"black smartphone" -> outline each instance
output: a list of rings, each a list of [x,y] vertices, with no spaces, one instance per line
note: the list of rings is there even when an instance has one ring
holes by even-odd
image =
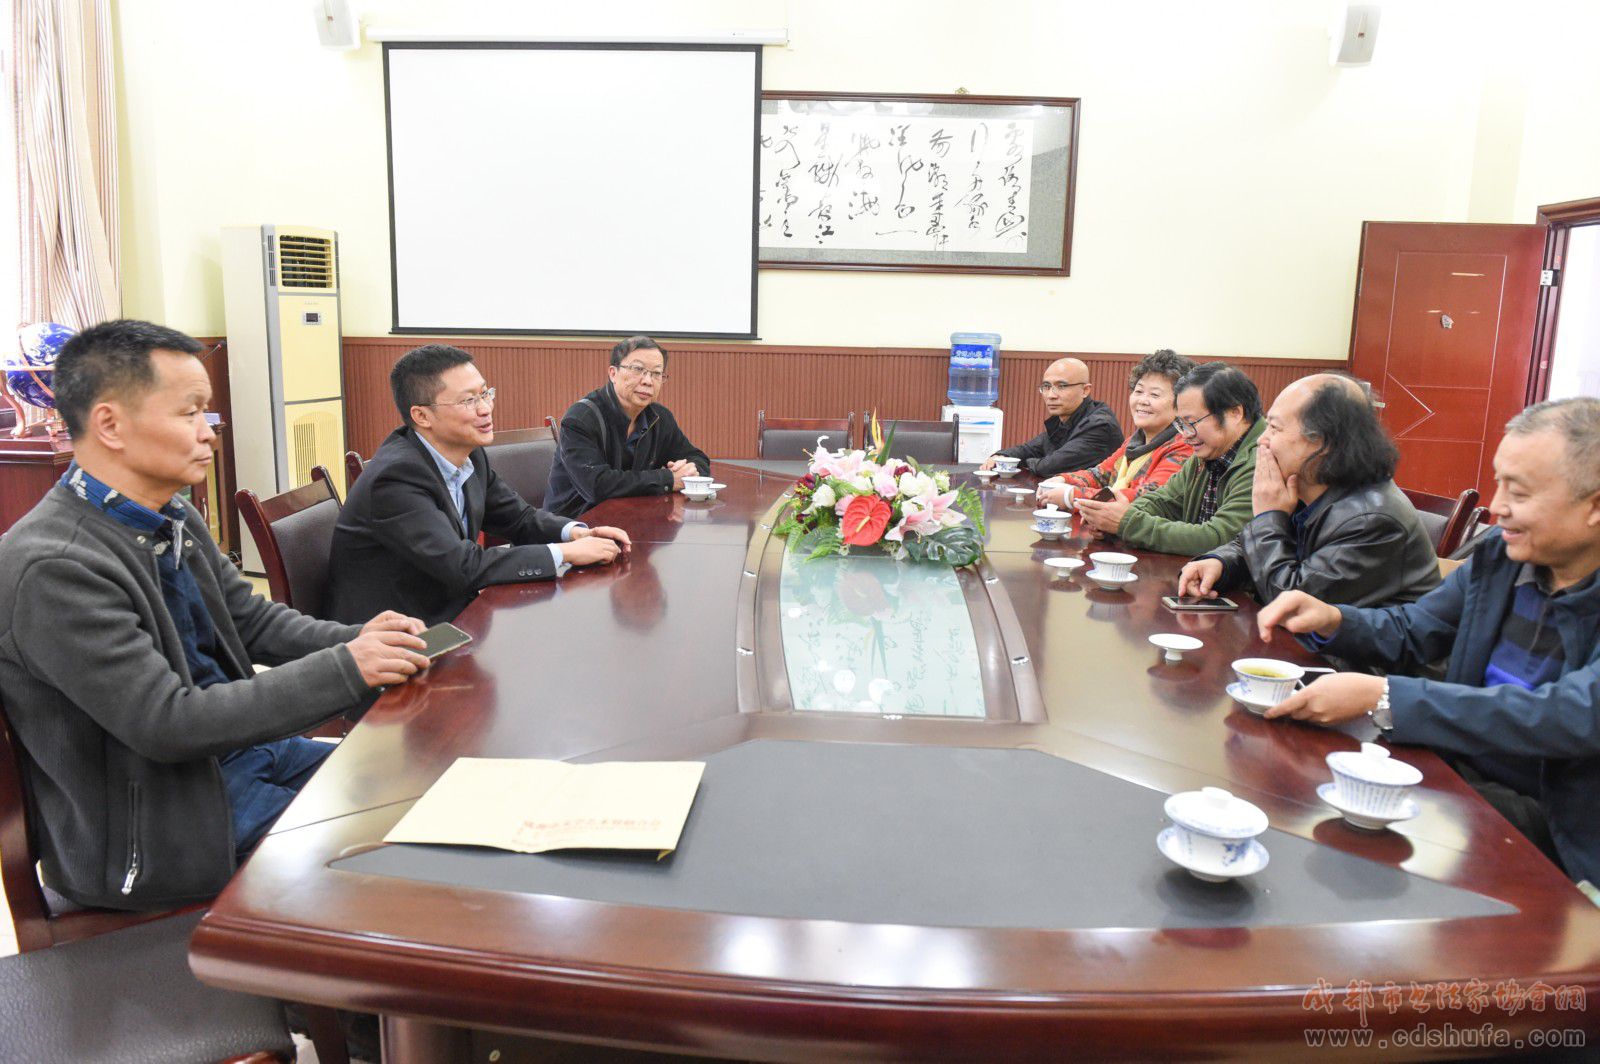
[[[472,642],[472,637],[467,633],[447,621],[426,629],[421,636],[425,644],[424,655],[431,661],[450,651]]]
[[[1093,496],[1094,501],[1099,501],[1103,502],[1116,501],[1117,497],[1114,491],[1109,487],[1104,487]]]
[[[1198,612],[1211,611],[1230,611],[1238,609],[1238,605],[1230,599],[1223,597],[1212,599],[1194,596],[1163,596],[1162,602],[1169,610]]]

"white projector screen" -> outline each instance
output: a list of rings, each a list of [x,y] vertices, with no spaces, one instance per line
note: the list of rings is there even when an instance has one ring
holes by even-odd
[[[760,46],[675,45],[385,44],[394,328],[396,332],[536,333],[754,338]]]

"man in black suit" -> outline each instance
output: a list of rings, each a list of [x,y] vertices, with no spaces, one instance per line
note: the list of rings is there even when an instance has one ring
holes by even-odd
[[[582,397],[568,409],[561,423],[559,452],[552,469],[546,501],[552,512],[573,517],[610,498],[664,494],[682,490],[685,476],[710,476],[711,460],[685,436],[672,413],[658,401],[667,379],[667,353],[649,336],[635,336],[618,343],[611,350],[607,384]]]
[[[440,343],[411,350],[397,362],[389,377],[395,403],[405,423],[385,440],[350,491],[334,532],[330,567],[332,578],[330,613],[335,618],[368,617],[384,609],[396,609],[434,624],[454,617],[486,585],[556,578],[571,565],[608,564],[632,546],[628,535],[618,528],[585,526],[532,507],[492,470],[484,448],[493,440],[494,388],[489,388],[466,351]],[[480,530],[505,539],[510,545],[484,548],[476,542]]]

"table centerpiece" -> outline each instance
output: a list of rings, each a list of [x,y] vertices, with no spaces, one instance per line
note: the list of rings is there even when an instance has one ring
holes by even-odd
[[[809,459],[808,471],[796,483],[773,528],[773,534],[789,538],[789,549],[808,561],[827,556],[848,556],[852,550],[875,550],[901,561],[930,562],[957,567],[972,565],[982,556],[985,528],[981,498],[969,485],[951,489],[949,470],[925,467],[913,458],[892,458],[893,423],[886,436],[875,417],[870,425],[871,448],[830,451],[820,441]]]

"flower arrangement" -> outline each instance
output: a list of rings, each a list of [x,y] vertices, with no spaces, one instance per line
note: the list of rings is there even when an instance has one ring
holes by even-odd
[[[916,460],[888,458],[893,436],[893,425],[886,439],[875,417],[870,426],[872,449],[830,452],[820,444],[810,460],[808,472],[796,483],[790,503],[781,512],[772,532],[790,538],[791,549],[808,560],[831,555],[848,555],[852,548],[876,548],[899,560],[930,561],[958,567],[974,564],[983,553],[984,520],[981,499],[968,485],[951,491],[949,471],[922,467]]]

